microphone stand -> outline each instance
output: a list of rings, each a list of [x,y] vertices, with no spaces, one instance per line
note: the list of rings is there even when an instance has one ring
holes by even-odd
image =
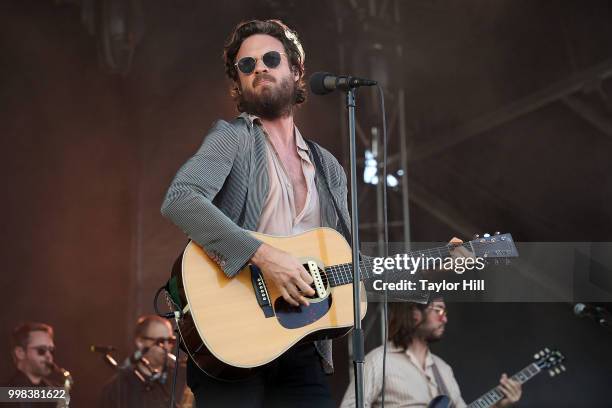
[[[348,87],[346,100],[347,102],[349,129],[350,161],[351,210],[352,250],[353,282],[353,292],[354,322],[352,335],[353,357],[353,362],[355,378],[355,400],[357,408],[362,408],[364,405],[364,380],[363,376],[364,362],[364,334],[361,323],[361,307],[360,303],[361,295],[361,277],[359,265],[360,257],[359,258],[358,211],[357,186],[357,172],[356,165],[357,161],[356,150],[356,142],[355,131],[356,127],[355,114],[356,104],[354,87]]]

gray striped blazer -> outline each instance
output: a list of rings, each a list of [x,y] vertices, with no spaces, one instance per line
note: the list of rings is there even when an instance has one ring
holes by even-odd
[[[161,209],[162,214],[183,230],[188,237],[203,247],[212,259],[216,261],[228,277],[232,277],[243,268],[262,243],[247,231],[256,229],[269,188],[267,165],[267,149],[263,130],[254,124],[245,113],[231,122],[220,120],[215,123],[198,150],[179,170],[169,188]],[[344,220],[350,229],[350,220],[347,205],[347,185],[345,172],[333,155],[316,144],[323,167],[322,174],[317,170],[315,181],[319,197],[322,225],[341,231],[338,217],[323,178],[328,179],[331,192],[339,206]],[[319,341],[314,344],[322,358],[324,370],[329,373],[333,371],[331,355],[331,341]]]

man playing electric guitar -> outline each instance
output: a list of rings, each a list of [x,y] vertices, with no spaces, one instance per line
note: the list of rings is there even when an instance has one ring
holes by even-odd
[[[438,298],[426,305],[399,301],[390,305],[389,339],[386,364],[385,406],[390,408],[407,407],[425,408],[437,395],[446,394],[450,400],[453,408],[462,408],[466,406],[451,367],[440,358],[429,351],[429,344],[442,338],[447,320],[446,305],[442,299]],[[380,407],[382,400],[382,369],[383,347],[379,346],[366,355],[364,373],[364,407]],[[516,402],[521,398],[522,388],[520,383],[502,374],[498,388],[506,396],[494,406],[504,408]],[[349,385],[340,408],[355,407],[354,383]]]

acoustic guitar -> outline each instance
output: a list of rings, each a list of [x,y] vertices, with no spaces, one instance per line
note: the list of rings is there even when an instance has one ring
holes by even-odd
[[[261,241],[292,254],[303,262],[304,268],[313,276],[315,293],[309,300],[310,305],[295,307],[285,301],[275,286],[267,283],[255,265],[248,265],[233,278],[228,278],[200,246],[191,241],[177,260],[166,288],[176,307],[182,311],[179,327],[182,348],[190,355],[199,368],[212,377],[225,380],[237,380],[247,377],[256,369],[270,363],[296,344],[309,341],[339,337],[349,332],[353,325],[352,252],[348,242],[336,231],[329,228],[317,228],[294,236],[282,237],[253,233]],[[504,258],[518,256],[512,237],[508,234],[483,237],[462,244],[476,256],[486,258]],[[442,247],[408,254],[413,257],[421,255],[447,257],[454,246],[449,244]],[[360,260],[360,270],[363,280],[377,276],[373,272],[373,258],[364,256]],[[365,316],[367,305],[364,289],[361,301],[361,319]]]

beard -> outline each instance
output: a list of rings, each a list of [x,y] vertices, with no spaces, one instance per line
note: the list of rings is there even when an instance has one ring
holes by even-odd
[[[244,112],[255,115],[264,119],[272,120],[289,115],[292,111],[296,98],[297,85],[290,77],[284,77],[277,86],[275,82],[263,86],[261,90],[257,93],[251,90],[241,89],[241,93],[239,96],[239,105]],[[273,77],[263,74],[259,81],[264,79],[274,81]],[[256,78],[253,85],[257,85],[258,81]]]
[[[42,377],[47,377],[51,375],[52,371],[50,365],[45,362],[31,361],[28,365],[28,371],[37,376]]]
[[[417,336],[418,336],[425,340],[429,344],[437,342],[441,340],[444,334],[444,329],[438,330],[442,327],[437,327],[433,328],[429,327],[427,328],[421,327],[417,332]]]

